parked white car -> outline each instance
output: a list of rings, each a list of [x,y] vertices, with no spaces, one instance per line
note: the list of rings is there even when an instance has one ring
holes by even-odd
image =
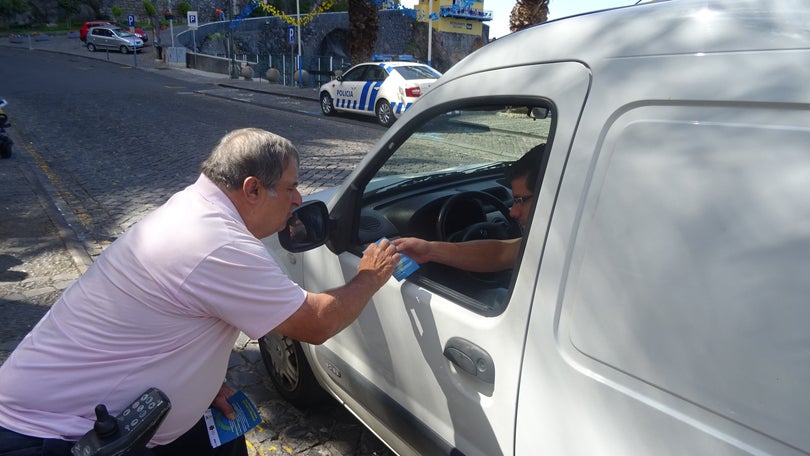
[[[322,85],[320,89],[320,99],[322,112],[327,116],[342,111],[376,116],[381,125],[388,127],[418,99],[442,74],[426,64],[401,61],[385,61],[359,64],[351,68],[345,73]]]
[[[260,342],[271,377],[283,395],[301,405],[321,388],[343,404],[400,455],[810,455],[810,330],[810,200],[810,4],[804,0],[675,0],[648,3],[545,23],[494,41],[452,67],[381,139],[341,186],[310,198],[297,214],[307,228],[307,238],[284,243],[295,253],[282,250],[275,235],[264,242],[293,280],[316,292],[340,286],[355,274],[364,246],[383,237],[415,236],[435,240],[492,232],[507,223],[506,209],[514,202],[503,169],[530,148],[545,142],[549,160],[530,203],[531,214],[514,269],[503,275],[483,276],[429,263],[404,280],[390,279],[351,326],[319,347],[270,334]]]
[[[136,52],[142,49],[144,45],[143,41],[135,35],[116,26],[98,26],[90,28],[86,36],[86,43],[87,49],[91,52],[98,50],[117,50],[124,54],[131,52]]]

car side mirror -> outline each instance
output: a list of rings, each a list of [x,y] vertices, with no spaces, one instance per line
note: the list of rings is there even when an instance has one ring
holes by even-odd
[[[339,80],[337,81],[342,81],[343,72],[340,70],[334,70],[333,73],[334,79]]]
[[[285,228],[278,233],[279,242],[284,249],[294,253],[303,252],[323,245],[328,239],[330,228],[330,221],[327,207],[322,201],[313,200],[304,203],[295,209]]]

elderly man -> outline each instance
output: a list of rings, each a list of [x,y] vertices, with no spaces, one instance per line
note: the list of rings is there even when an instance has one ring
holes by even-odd
[[[226,134],[202,165],[200,178],[118,238],[61,297],[0,368],[0,454],[69,454],[70,445],[94,426],[94,404],[105,403],[113,416],[149,387],[155,386],[168,395],[173,407],[150,443],[150,454],[247,454],[243,438],[212,450],[201,416],[212,403],[228,415],[234,412],[225,400],[233,393],[223,382],[231,349],[241,330],[254,339],[272,331],[312,344],[320,344],[353,322],[373,295],[390,277],[400,257],[387,241],[367,247],[355,277],[344,286],[324,293],[309,293],[288,279],[267,252],[260,239],[284,229],[293,209],[302,203],[298,185],[298,152],[288,140],[260,129],[242,129]]]

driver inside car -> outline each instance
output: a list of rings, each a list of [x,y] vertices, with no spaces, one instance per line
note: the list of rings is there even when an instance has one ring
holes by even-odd
[[[503,240],[497,239],[483,239],[456,243],[452,242],[432,241],[411,237],[404,237],[393,240],[394,245],[399,253],[404,253],[418,263],[435,262],[471,272],[496,272],[511,269],[517,260],[521,238]],[[545,151],[545,144],[539,144],[527,152],[518,160],[512,163],[507,170],[506,177],[510,180],[513,197],[513,203],[508,214],[519,223],[522,233],[525,232],[533,198],[541,186],[542,173],[548,160],[548,156]]]

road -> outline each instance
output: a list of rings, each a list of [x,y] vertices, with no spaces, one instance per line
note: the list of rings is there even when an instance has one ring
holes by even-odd
[[[30,189],[13,186],[0,197],[0,210],[19,216],[43,201],[43,194],[52,196],[51,220],[63,218],[75,233],[79,244],[72,247],[94,258],[121,233],[174,193],[197,179],[199,165],[225,131],[245,127],[265,128],[289,139],[298,147],[302,160],[300,171],[301,192],[306,194],[341,182],[384,131],[372,121],[323,118],[315,101],[280,99],[276,110],[239,100],[252,95],[232,89],[223,89],[203,80],[181,79],[110,62],[69,55],[0,48],[0,95],[8,99],[16,156],[0,172],[9,182],[18,179],[14,166],[38,189],[34,198]],[[301,411],[289,406],[276,395],[266,377],[255,342],[243,337],[234,349],[227,380],[246,391],[262,411],[264,422],[248,435],[252,455],[294,454],[353,455],[390,454],[382,445],[336,402],[318,410]],[[0,234],[7,234],[6,252],[0,255],[0,306],[7,324],[0,332],[0,352],[11,350],[59,294],[81,271],[56,239],[65,226],[54,226],[32,217],[28,233],[10,233],[12,226],[0,223]],[[19,263],[26,272],[16,271]]]

